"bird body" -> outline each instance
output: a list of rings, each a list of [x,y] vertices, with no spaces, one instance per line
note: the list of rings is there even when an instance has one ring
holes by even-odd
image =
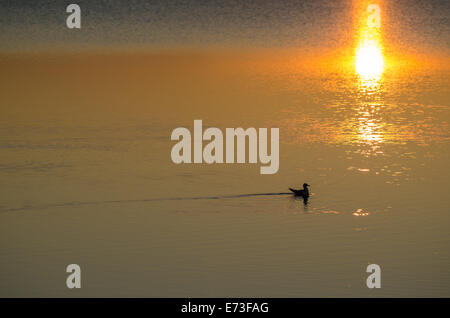
[[[288,189],[291,190],[294,194],[296,196],[300,196],[305,198],[309,197],[309,193],[308,184],[304,183],[303,185],[303,189],[302,190],[298,190],[290,188]]]

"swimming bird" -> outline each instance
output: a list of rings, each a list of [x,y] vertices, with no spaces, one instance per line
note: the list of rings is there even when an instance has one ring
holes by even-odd
[[[298,190],[290,188],[289,188],[295,195],[296,196],[300,196],[305,198],[309,197],[309,191],[308,187],[311,186],[306,183],[304,183],[303,186],[303,190]]]

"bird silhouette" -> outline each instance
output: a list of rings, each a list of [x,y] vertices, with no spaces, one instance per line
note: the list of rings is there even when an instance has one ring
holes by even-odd
[[[306,183],[303,184],[303,188],[304,189],[300,190],[289,188],[294,194],[296,196],[300,196],[304,198],[308,198],[309,196],[309,191],[308,187],[311,186]]]

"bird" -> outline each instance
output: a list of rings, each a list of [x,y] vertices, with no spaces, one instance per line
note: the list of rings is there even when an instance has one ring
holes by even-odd
[[[304,183],[303,186],[303,190],[298,190],[290,188],[288,189],[291,190],[294,194],[296,196],[300,196],[304,198],[308,198],[309,196],[309,190],[308,188],[310,185],[306,183]]]

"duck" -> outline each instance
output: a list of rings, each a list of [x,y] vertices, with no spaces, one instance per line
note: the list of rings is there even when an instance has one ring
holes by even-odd
[[[309,190],[308,188],[310,185],[306,183],[303,184],[303,188],[302,190],[298,190],[290,188],[288,189],[291,190],[294,194],[296,196],[300,196],[305,198],[309,197]]]

